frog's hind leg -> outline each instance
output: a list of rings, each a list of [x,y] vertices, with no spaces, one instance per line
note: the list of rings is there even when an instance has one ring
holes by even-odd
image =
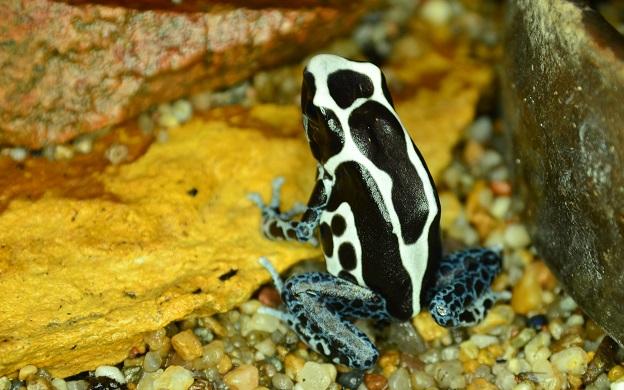
[[[329,358],[332,362],[345,365],[355,369],[366,370],[373,366],[377,360],[379,353],[370,339],[347,319],[352,318],[371,318],[388,321],[390,317],[386,309],[386,302],[381,296],[363,287],[326,273],[311,272],[296,275],[288,279],[279,290],[287,309],[286,313],[271,309],[262,308],[262,312],[275,316],[286,321],[291,328],[315,351]],[[269,272],[273,275],[278,275],[267,260]]]
[[[500,272],[502,261],[499,251],[490,249],[479,248],[456,252],[444,258],[441,262],[436,277],[436,283],[429,296],[429,309],[435,321],[442,326],[449,327],[471,326],[482,320],[489,309],[497,300],[508,298],[508,294],[493,292],[490,287],[496,275]]]

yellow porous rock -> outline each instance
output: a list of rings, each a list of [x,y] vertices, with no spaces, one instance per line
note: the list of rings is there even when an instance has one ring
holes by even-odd
[[[168,143],[152,145],[146,153],[133,163],[110,168],[100,176],[106,192],[101,198],[75,199],[47,195],[37,201],[13,200],[0,217],[0,375],[12,373],[28,364],[49,369],[52,374],[61,377],[123,360],[134,346],[142,345],[143,334],[194,313],[204,315],[225,311],[246,300],[259,285],[269,280],[269,274],[257,264],[258,256],[267,255],[280,271],[300,259],[314,257],[320,252],[311,246],[268,241],[260,232],[260,212],[247,198],[248,193],[258,190],[268,201],[271,181],[278,174],[287,178],[283,193],[286,207],[295,200],[305,201],[313,184],[315,165],[301,131],[273,136],[271,128],[231,125],[232,121],[197,119],[171,132]],[[282,119],[295,129],[300,125],[299,114],[294,110],[282,110]]]

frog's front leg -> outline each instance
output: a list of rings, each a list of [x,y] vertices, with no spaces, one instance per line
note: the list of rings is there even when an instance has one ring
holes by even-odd
[[[284,212],[280,212],[280,191],[284,181],[283,177],[279,177],[274,180],[272,186],[272,196],[269,203],[265,204],[259,194],[256,193],[250,194],[249,199],[258,205],[261,210],[262,218],[262,232],[268,238],[274,240],[280,239],[291,240],[295,240],[301,242],[308,242],[316,246],[317,243],[314,232],[319,223],[321,215],[326,206],[331,189],[332,182],[325,175],[323,170],[319,165],[316,183],[307,205],[296,204],[291,210]],[[302,214],[301,220],[294,220],[295,216]]]
[[[262,307],[262,312],[275,316],[287,322],[292,329],[315,351],[329,358],[332,362],[361,370],[371,369],[380,354],[370,339],[347,319],[371,318],[378,320],[391,320],[386,308],[386,302],[381,296],[368,289],[327,273],[313,272],[294,275],[283,284],[278,274],[265,257],[260,262],[270,272],[286,306],[287,312]]]
[[[430,312],[437,323],[446,327],[472,326],[482,320],[489,309],[497,300],[508,298],[507,294],[493,292],[490,287],[494,279],[501,269],[502,260],[498,251],[489,249],[480,248],[456,252],[444,258],[441,262],[436,277],[436,284],[428,295]]]

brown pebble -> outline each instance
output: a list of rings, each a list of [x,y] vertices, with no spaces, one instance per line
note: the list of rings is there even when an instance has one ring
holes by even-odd
[[[261,288],[258,294],[258,299],[263,305],[271,307],[278,307],[281,302],[281,298],[279,292],[274,287],[266,286]]]
[[[490,188],[495,196],[507,196],[511,195],[512,191],[512,189],[511,184],[507,181],[494,181],[490,182]]]
[[[184,331],[177,334],[171,338],[171,343],[174,349],[180,356],[183,360],[188,361],[192,360],[201,356],[203,351],[202,345],[198,338],[190,329],[189,329]]]
[[[473,166],[477,165],[483,155],[485,151],[484,147],[476,141],[472,140],[468,140],[464,149],[463,154],[464,160],[469,166]]]
[[[221,359],[217,365],[217,369],[220,375],[221,374],[222,375],[230,371],[233,365],[231,359],[228,355],[224,355]]]
[[[388,380],[382,375],[369,373],[364,375],[364,383],[368,390],[384,390],[388,388]]]

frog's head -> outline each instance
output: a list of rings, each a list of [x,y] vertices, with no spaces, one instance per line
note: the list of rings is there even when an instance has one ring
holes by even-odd
[[[345,129],[349,128],[351,113],[365,101],[374,100],[381,103],[389,108],[394,108],[383,74],[379,68],[373,64],[348,60],[338,56],[326,54],[321,54],[312,58],[304,71],[301,98],[301,103],[305,132],[314,157],[322,164],[341,151],[345,141]]]

